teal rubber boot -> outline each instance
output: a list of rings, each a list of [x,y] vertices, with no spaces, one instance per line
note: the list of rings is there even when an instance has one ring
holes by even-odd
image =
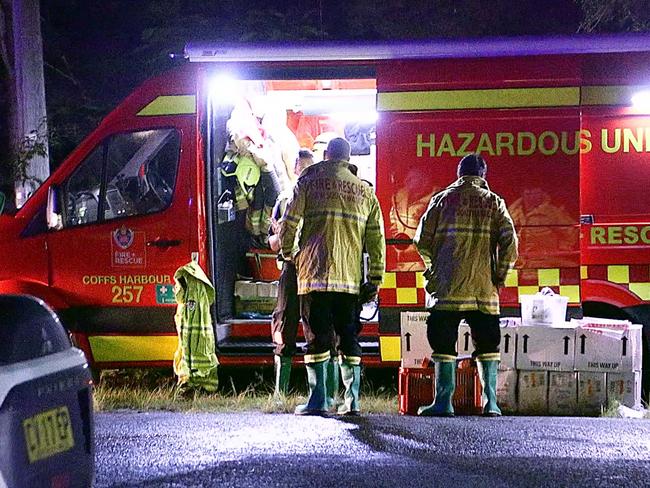
[[[497,380],[498,368],[500,361],[496,360],[489,360],[485,361],[477,361],[477,367],[482,388],[482,396],[483,414],[484,416],[495,417],[503,415],[497,404],[497,396],[496,392],[497,386]]]
[[[327,412],[326,395],[327,361],[320,361],[322,362],[305,364],[309,389],[309,397],[306,404],[298,405],[293,413],[296,415],[323,415]]]
[[[333,409],[337,405],[338,399],[339,385],[340,371],[338,359],[337,357],[331,357],[327,365],[327,379],[326,384],[327,406],[328,411]]]
[[[283,356],[276,355],[274,356],[275,378],[274,398],[278,399],[288,394],[291,370],[292,366],[292,358]]]
[[[342,380],[345,390],[343,399],[344,401],[342,405],[337,409],[337,414],[342,415],[360,415],[360,407],[359,400],[361,373],[361,366],[357,364],[353,364],[344,359],[340,362],[340,368]]]
[[[429,416],[450,417],[454,417],[454,410],[452,402],[456,384],[456,361],[451,361],[447,362],[435,361],[435,396],[434,401],[431,405],[420,407],[417,413],[420,416]]]

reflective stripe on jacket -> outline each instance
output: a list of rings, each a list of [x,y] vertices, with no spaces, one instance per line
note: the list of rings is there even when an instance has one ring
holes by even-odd
[[[414,242],[427,268],[425,274],[427,295],[427,305],[443,310],[477,310],[490,314],[499,314],[498,286],[503,286],[508,271],[514,264],[518,255],[517,248],[518,242],[514,226],[503,199],[490,191],[486,181],[478,176],[463,176],[447,188],[432,197],[426,212],[421,219],[414,238]]]
[[[298,293],[302,295],[314,291],[325,291],[358,294],[362,278],[362,254],[364,247],[370,258],[369,280],[379,286],[383,280],[385,261],[385,245],[382,215],[378,201],[371,187],[352,174],[346,161],[324,161],[308,167],[298,179],[293,195],[281,222],[280,236],[282,253],[285,258],[291,257],[298,225],[302,220],[302,228],[299,234],[299,252],[294,256],[298,272]]]

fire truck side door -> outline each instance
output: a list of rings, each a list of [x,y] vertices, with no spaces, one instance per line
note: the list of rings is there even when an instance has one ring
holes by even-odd
[[[189,134],[179,129],[166,127],[110,134],[97,145],[58,186],[63,228],[49,233],[48,242],[51,264],[50,285],[62,293],[72,307],[68,312],[83,331],[93,333],[137,333],[173,332],[173,275],[175,270],[190,260],[190,198],[192,185],[189,181],[192,151]]]

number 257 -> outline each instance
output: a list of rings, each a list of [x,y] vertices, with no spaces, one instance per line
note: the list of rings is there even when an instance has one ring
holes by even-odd
[[[135,286],[126,285],[122,286],[113,286],[111,291],[113,295],[112,299],[112,303],[131,303],[135,301],[136,303],[140,303],[141,294],[143,290],[143,286]]]

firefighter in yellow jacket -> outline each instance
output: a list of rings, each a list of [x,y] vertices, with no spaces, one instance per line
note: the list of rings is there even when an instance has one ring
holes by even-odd
[[[427,321],[427,338],[433,350],[432,359],[435,365],[435,398],[433,404],[419,409],[418,414],[428,416],[453,416],[452,398],[455,389],[456,361],[457,353],[455,347],[459,322],[464,318],[470,327],[483,393],[483,413],[487,416],[501,416],[496,399],[497,370],[500,358],[499,299],[499,287],[503,286],[508,271],[516,262],[518,241],[514,226],[503,199],[489,189],[486,179],[487,163],[479,154],[470,154],[461,159],[457,171],[458,179],[443,191],[434,194],[420,222],[414,238],[414,242],[426,266],[427,308],[431,311]]]
[[[307,346],[304,358],[308,378],[309,396],[307,403],[297,407],[295,413],[299,415],[324,413],[327,407],[326,398],[327,365],[330,355],[332,329],[336,335],[342,380],[345,388],[344,403],[337,412],[343,415],[359,414],[359,399],[361,348],[358,338],[358,311],[357,302],[362,278],[361,265],[364,245],[370,259],[369,282],[377,286],[381,284],[384,272],[385,246],[382,217],[378,202],[372,188],[355,176],[349,169],[350,145],[344,138],[335,138],[329,142],[325,154],[326,160],[312,166],[303,172],[296,184],[292,198],[281,221],[280,231],[281,251],[285,259],[294,259],[297,268],[301,315]],[[292,253],[297,226],[302,220],[297,253]]]

